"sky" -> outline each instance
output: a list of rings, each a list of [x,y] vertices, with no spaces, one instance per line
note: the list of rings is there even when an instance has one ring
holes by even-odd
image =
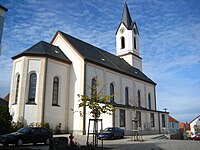
[[[133,21],[136,21],[139,32],[139,48],[143,63],[143,72],[157,83],[156,89],[157,99],[157,109],[163,111],[164,107],[169,111],[171,116],[181,122],[190,122],[200,114],[200,14],[200,0],[127,0],[128,7]],[[9,91],[12,71],[12,61],[11,57],[16,55],[42,40],[50,42],[57,30],[62,31],[109,52],[115,55],[115,33],[121,21],[124,4],[124,0],[1,0],[0,4],[9,9],[5,18],[2,44],[2,54],[0,57],[0,98],[6,96]]]

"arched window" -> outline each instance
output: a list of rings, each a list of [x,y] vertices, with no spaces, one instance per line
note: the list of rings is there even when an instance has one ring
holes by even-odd
[[[17,103],[18,99],[19,85],[20,79],[20,75],[17,75],[16,89],[15,99],[15,103]]]
[[[148,99],[149,109],[151,109],[151,96],[149,92],[148,97]]]
[[[112,82],[110,85],[110,94],[111,98],[110,96],[110,102],[113,103],[114,101],[114,86]]]
[[[37,77],[36,73],[32,73],[30,74],[29,87],[29,92],[28,99],[28,103],[35,103],[35,99],[36,89]]]
[[[121,49],[125,48],[125,39],[122,35],[121,40]]]
[[[128,87],[126,87],[125,90],[125,104],[128,105],[129,105],[129,94]]]
[[[136,41],[136,37],[134,37],[134,49],[137,49],[137,46],[136,43],[137,45]]]
[[[137,93],[138,93],[138,107],[141,107],[141,95],[139,89]]]
[[[58,100],[59,86],[59,78],[58,77],[54,77],[53,82],[53,90],[52,101],[52,105],[58,105]]]
[[[97,82],[96,78],[93,78],[91,82],[91,97],[96,97],[97,91]]]

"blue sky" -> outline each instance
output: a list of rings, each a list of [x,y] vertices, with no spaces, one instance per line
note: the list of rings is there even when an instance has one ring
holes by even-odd
[[[180,121],[189,122],[198,115],[200,114],[200,15],[200,0],[129,0],[127,1],[132,20],[136,21],[138,26],[140,35],[139,40],[139,47],[141,56],[143,59],[143,72],[157,83],[157,106],[159,110],[167,108],[171,115]],[[1,4],[8,9],[4,25],[4,30],[2,44],[2,54],[0,58],[0,97],[4,97],[9,92],[12,68],[12,62],[11,57],[16,55],[30,47],[34,44],[41,40],[50,42],[57,30],[60,30],[96,46],[109,52],[115,54],[115,32],[121,20],[124,3],[124,0],[44,0],[1,0]]]

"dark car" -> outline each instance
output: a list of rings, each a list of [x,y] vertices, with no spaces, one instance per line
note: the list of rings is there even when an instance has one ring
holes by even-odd
[[[99,132],[97,137],[99,138],[97,139],[113,139],[120,138],[124,138],[124,130],[120,128],[116,127],[109,127],[107,128],[106,128],[102,131]]]
[[[7,146],[9,144],[15,144],[17,146],[21,146],[22,144],[29,143],[37,144],[38,143],[42,143],[49,144],[50,140],[53,136],[53,132],[48,129],[40,127],[28,127],[26,128],[22,128],[20,129],[16,132],[8,134],[2,135],[0,137],[0,143],[1,143],[5,146]]]
[[[195,140],[200,140],[200,134],[197,134],[190,137],[192,138],[190,139]]]

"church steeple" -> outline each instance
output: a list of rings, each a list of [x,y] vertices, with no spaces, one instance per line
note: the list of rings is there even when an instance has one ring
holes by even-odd
[[[125,24],[124,25],[129,29],[132,29],[133,24],[132,21],[129,11],[126,1],[125,0],[125,5],[124,6],[122,18],[121,22]]]
[[[139,33],[137,27],[136,22],[132,22],[131,16],[128,7],[126,0],[125,2],[122,17],[121,21],[116,33],[116,52],[119,57],[124,59],[125,60],[132,66],[142,71],[142,58],[140,57],[139,50],[139,43],[138,39]]]

